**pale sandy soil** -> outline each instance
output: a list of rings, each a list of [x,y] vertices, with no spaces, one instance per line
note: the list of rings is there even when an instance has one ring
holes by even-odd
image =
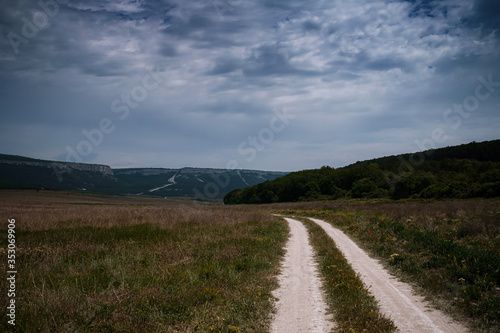
[[[282,268],[282,272],[278,278],[280,287],[272,293],[278,300],[276,304],[277,312],[272,323],[271,331],[275,333],[314,332],[330,332],[333,326],[332,322],[327,314],[327,308],[321,288],[321,281],[318,274],[317,264],[314,258],[314,252],[309,242],[307,230],[301,222],[288,218],[284,219],[289,223],[291,235],[286,246],[286,253]]]
[[[378,301],[382,313],[393,320],[400,332],[423,332],[431,332],[458,333],[467,332],[466,329],[438,310],[431,309],[428,304],[423,298],[414,294],[410,285],[399,281],[385,270],[379,262],[371,258],[340,230],[335,228],[330,224],[321,220],[311,218],[311,220],[321,226],[334,241],[339,249],[344,255],[352,267],[361,277],[366,286],[369,287],[370,291]]]

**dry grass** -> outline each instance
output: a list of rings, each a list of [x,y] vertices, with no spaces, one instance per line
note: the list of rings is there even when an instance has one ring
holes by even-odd
[[[213,204],[184,200],[169,200],[153,198],[133,197],[96,196],[63,192],[43,191],[39,192],[27,191],[0,191],[0,201],[2,205],[0,209],[2,216],[16,216],[16,226],[23,230],[45,230],[57,228],[94,227],[106,227],[130,225],[147,222],[162,228],[169,228],[178,223],[190,222],[199,224],[210,223],[228,224],[241,222],[242,219],[258,219],[270,220],[269,215],[255,210],[244,210]]]
[[[159,199],[93,196],[54,192],[0,191],[1,213],[4,218],[16,218],[17,263],[18,273],[16,284],[17,324],[14,329],[3,319],[0,326],[5,331],[30,332],[173,332],[217,331],[232,332],[265,332],[268,327],[273,304],[271,292],[276,286],[275,279],[287,234],[286,224],[266,213],[240,210],[234,207]],[[6,271],[5,245],[1,247],[1,268]],[[2,307],[7,305],[6,293],[2,293]],[[6,282],[3,278],[0,283],[1,290],[6,290]]]
[[[271,291],[278,286],[275,280],[287,235],[286,223],[268,214],[277,210],[325,218],[342,228],[399,274],[428,290],[428,294],[448,299],[443,306],[451,312],[470,318],[478,330],[495,332],[500,312],[496,302],[500,299],[498,275],[500,248],[500,200],[474,200],[431,202],[352,201],[281,204],[254,206],[226,206],[179,200],[85,195],[60,192],[0,191],[0,210],[5,229],[7,219],[16,218],[17,261],[18,268],[17,321],[19,325],[13,330],[4,319],[0,324],[0,331],[35,332],[177,332],[267,332],[273,305]],[[436,240],[435,244],[455,244],[448,254],[438,247],[422,249],[423,243]],[[5,233],[0,251],[0,269],[6,272]],[[7,302],[6,293],[2,292],[0,298],[3,308]],[[6,290],[6,279],[0,279],[0,290]],[[485,258],[484,266],[473,258]],[[390,256],[396,252],[401,255],[390,261]],[[480,273],[471,270],[481,266]],[[457,274],[464,274],[461,281]]]

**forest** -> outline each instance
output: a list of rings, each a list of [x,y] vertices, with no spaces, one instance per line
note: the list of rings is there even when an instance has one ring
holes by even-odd
[[[227,194],[224,199],[224,204],[250,204],[326,200],[333,200],[345,198],[390,198],[396,200],[409,198],[422,199],[470,198],[477,197],[500,197],[500,140],[478,142],[414,153],[391,156],[359,162],[340,168],[324,166],[319,169],[298,171],[276,179],[242,189],[235,190]]]

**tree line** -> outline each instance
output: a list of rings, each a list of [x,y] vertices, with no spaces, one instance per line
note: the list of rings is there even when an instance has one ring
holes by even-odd
[[[453,198],[496,197],[500,196],[500,140],[477,143],[475,142],[463,145],[430,150],[424,152],[391,156],[360,162],[344,167],[336,169],[325,165],[319,169],[298,171],[279,178],[256,185],[232,191],[225,196],[224,204],[252,204],[323,200],[334,200],[344,198],[387,198],[398,199],[413,198],[436,199]]]

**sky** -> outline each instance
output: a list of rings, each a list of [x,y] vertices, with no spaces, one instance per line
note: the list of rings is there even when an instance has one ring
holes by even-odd
[[[375,0],[338,1],[334,0],[206,0],[202,1],[170,0],[159,1],[75,0],[4,0],[0,4],[0,152],[50,160],[105,164],[115,168],[136,167],[199,167],[288,171],[318,168],[325,165],[337,167],[372,158],[500,138],[500,2],[496,0],[387,1]]]

